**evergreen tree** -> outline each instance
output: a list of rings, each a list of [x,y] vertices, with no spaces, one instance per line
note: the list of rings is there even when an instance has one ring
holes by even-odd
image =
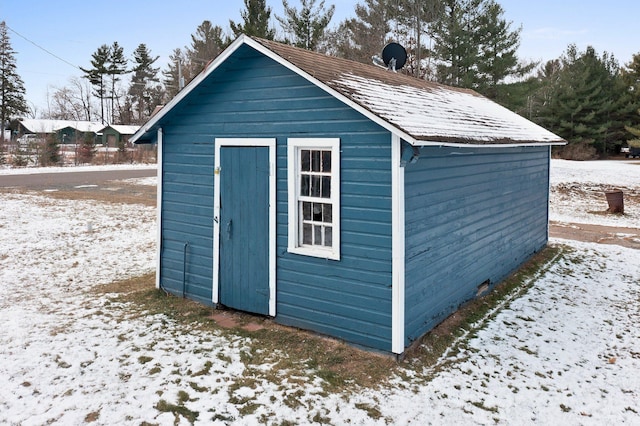
[[[593,146],[597,153],[605,154],[618,137],[616,127],[617,112],[620,107],[621,89],[618,78],[619,70],[615,59],[606,54],[600,57],[590,45],[585,52],[579,52],[575,45],[570,45],[560,61],[561,67],[551,74],[552,79],[544,85],[546,99],[537,118],[538,122],[565,139],[571,144],[585,147]]]
[[[113,123],[116,117],[115,110],[115,103],[119,98],[116,89],[117,83],[121,80],[121,76],[128,72],[127,67],[128,60],[126,58],[124,54],[124,50],[116,41],[111,45],[109,52],[110,52],[108,62],[107,73],[109,76],[111,83],[110,93],[111,107],[110,122]]]
[[[191,70],[190,74],[194,76],[198,74],[208,63],[219,55],[230,43],[228,37],[224,36],[221,26],[213,26],[210,21],[206,20],[196,29],[196,33],[191,35],[191,47],[186,50],[186,55],[190,65]]]
[[[628,145],[635,148],[640,148],[640,126],[635,127],[633,126],[629,125],[625,126],[626,131],[631,134],[631,138],[627,141]],[[636,112],[640,115],[640,109]]]
[[[88,79],[93,88],[93,95],[100,99],[101,112],[100,117],[102,123],[106,123],[105,116],[105,107],[104,102],[107,96],[105,75],[106,76],[108,72],[108,66],[110,55],[110,49],[108,45],[102,44],[92,55],[91,64],[92,68],[80,68]]]
[[[521,64],[517,56],[517,52],[520,42],[521,27],[514,31],[510,29],[511,23],[503,19],[504,11],[500,5],[492,0],[484,4],[479,19],[479,55],[477,64],[478,78],[476,89],[480,92],[492,99],[497,99],[500,95],[499,86],[506,78],[515,76],[520,77],[530,72],[535,67],[537,63]]]
[[[158,86],[159,80],[158,73],[159,69],[152,66],[158,60],[159,56],[152,57],[150,52],[145,44],[140,44],[134,52],[133,57],[134,64],[132,77],[128,93],[129,95],[129,103],[135,113],[131,120],[126,121],[130,124],[136,123],[140,124],[148,119],[157,104],[157,92],[161,90]]]
[[[60,151],[60,147],[56,135],[50,135],[46,137],[42,151],[40,153],[40,166],[54,166],[60,164],[61,160]]]
[[[289,6],[287,0],[283,0],[283,4],[285,15],[284,17],[277,17],[285,32],[290,34],[286,41],[298,47],[310,50],[317,50],[318,46],[323,39],[327,27],[332,18],[335,8],[334,4],[325,10],[325,1],[321,0],[320,4],[315,9],[316,0],[301,0],[301,10],[299,11],[294,7]]]
[[[640,143],[640,136],[635,131],[630,129],[640,129],[640,115],[637,114],[640,107],[640,53],[633,55],[631,61],[621,70],[620,79],[620,84],[622,85],[624,93],[623,108],[619,111],[622,114],[621,121],[624,124],[626,132],[631,133],[625,135],[624,139],[630,139],[634,140],[634,144]]]
[[[379,55],[388,40],[388,36],[391,30],[388,0],[365,0],[363,4],[358,3],[355,8],[355,17],[343,21],[336,30],[329,32],[328,37],[330,41],[327,45],[327,53],[360,62],[370,64],[373,55]]]
[[[4,132],[8,123],[12,116],[23,113],[27,113],[28,109],[25,99],[25,90],[23,81],[17,73],[17,68],[15,56],[16,52],[12,48],[7,30],[6,24],[3,20],[0,24],[0,144],[4,138]]]
[[[78,151],[77,161],[81,164],[91,163],[95,155],[96,149],[95,150],[94,138],[91,133],[85,133],[80,145]]]
[[[168,99],[172,99],[174,97],[181,91],[184,86],[184,83],[190,79],[189,70],[186,66],[186,56],[182,49],[176,48],[169,57],[168,68],[162,72],[164,77],[163,82],[166,95]]]
[[[521,28],[512,31],[511,24],[503,18],[504,10],[495,0],[444,0],[444,11],[431,27],[430,33],[434,44],[433,53],[437,61],[436,70],[437,80],[446,84],[474,89],[491,98],[498,100],[510,96],[504,82],[511,77],[523,77],[535,67],[535,63],[523,64],[519,62],[517,55],[520,39]]]
[[[429,55],[429,49],[424,45],[425,39],[431,25],[443,15],[445,10],[445,2],[442,0],[388,0],[388,7],[390,10],[390,15],[395,21],[395,37],[400,44],[404,45],[407,50],[408,55],[406,69],[408,73],[419,78],[424,78],[429,76],[432,72],[430,63],[424,63],[424,59]]]
[[[445,0],[443,12],[431,28],[430,34],[434,43],[433,52],[435,59],[439,61],[436,67],[436,75],[439,82],[449,85],[472,88],[476,80],[477,71],[475,67],[479,57],[479,11],[483,0]]]
[[[249,36],[259,37],[270,40],[273,40],[275,36],[275,30],[269,27],[269,22],[271,14],[271,8],[266,6],[266,0],[244,0],[245,8],[241,13],[242,23],[236,23],[230,20],[230,28],[236,38],[242,34]]]

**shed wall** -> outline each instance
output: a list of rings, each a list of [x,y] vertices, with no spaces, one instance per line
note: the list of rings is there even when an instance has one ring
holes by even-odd
[[[205,303],[211,303],[213,251],[213,174],[215,138],[277,138],[277,247],[276,251],[277,321],[341,338],[351,342],[383,350],[391,349],[391,134],[288,69],[244,46],[237,51],[193,91],[163,119],[163,178],[161,286],[180,295],[184,286],[186,296]],[[341,260],[335,261],[287,253],[287,141],[289,137],[339,138],[341,143]]]
[[[535,252],[544,247],[547,241],[549,169],[550,151],[548,147],[466,149],[423,147],[417,163],[407,165],[405,172],[406,228],[406,278],[405,333],[407,345],[435,326],[465,302],[475,297],[479,286],[488,280],[492,286],[502,280]]]

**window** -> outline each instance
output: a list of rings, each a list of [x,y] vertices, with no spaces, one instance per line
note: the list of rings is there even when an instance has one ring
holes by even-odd
[[[290,252],[312,256],[340,260],[339,220],[340,180],[339,176],[340,162],[339,139],[288,139],[288,193],[289,225],[288,248]]]

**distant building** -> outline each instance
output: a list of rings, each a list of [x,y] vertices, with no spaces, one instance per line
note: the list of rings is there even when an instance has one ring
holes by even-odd
[[[56,135],[60,143],[65,144],[73,144],[77,143],[84,138],[86,134],[92,134],[95,140],[98,136],[100,130],[104,128],[104,124],[92,121],[62,120],[36,119],[23,119],[18,121],[19,125],[17,136],[20,137],[27,134],[34,134],[40,137],[45,137],[49,135]]]
[[[106,147],[114,148],[121,147],[119,145],[128,146],[130,137],[134,135],[139,130],[140,126],[136,125],[110,125],[100,129],[99,134],[101,134],[100,143]]]

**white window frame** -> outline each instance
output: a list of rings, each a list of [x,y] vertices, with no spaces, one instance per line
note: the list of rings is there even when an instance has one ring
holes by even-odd
[[[303,255],[334,260],[340,260],[340,155],[340,138],[289,138],[287,143],[288,191],[288,252]],[[301,217],[299,205],[300,197],[300,151],[307,150],[316,150],[331,151],[331,197],[319,199],[324,203],[330,203],[332,207],[332,247],[303,245],[300,241],[301,227]]]

